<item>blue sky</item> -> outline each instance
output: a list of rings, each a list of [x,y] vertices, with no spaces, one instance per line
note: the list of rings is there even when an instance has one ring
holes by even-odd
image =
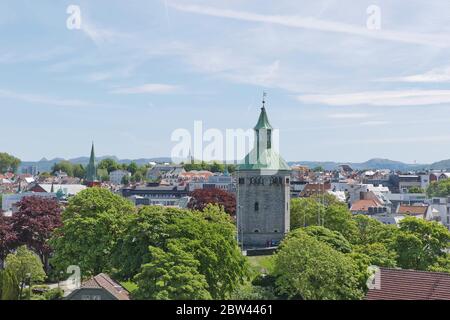
[[[286,160],[364,161],[373,157],[382,157],[409,162],[430,162],[450,158],[450,1],[335,1],[195,0],[111,1],[44,1],[4,0],[0,4],[0,149],[26,160],[37,160],[43,157],[72,157],[89,154],[91,140],[95,141],[97,154],[131,158],[169,156],[174,143],[169,139],[176,128],[193,129],[194,120],[202,120],[205,128],[251,128],[257,121],[262,91],[268,91],[267,109],[272,125],[280,129],[280,150]],[[367,8],[373,3],[381,8],[381,30],[370,30],[366,28]],[[72,4],[81,7],[81,30],[66,29],[67,7]]]

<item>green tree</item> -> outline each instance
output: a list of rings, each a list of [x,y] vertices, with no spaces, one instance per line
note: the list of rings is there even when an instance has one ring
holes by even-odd
[[[192,253],[194,257],[199,263],[198,270],[200,274],[204,275],[208,285],[208,290],[214,299],[222,299],[227,297],[235,288],[241,284],[248,275],[249,268],[245,258],[239,250],[235,237],[235,228],[229,216],[219,207],[210,205],[201,212],[179,209],[150,206],[142,208],[128,223],[123,236],[118,242],[115,248],[112,260],[121,277],[128,279],[139,272],[140,266],[150,261],[148,247],[153,246],[166,251],[169,240],[179,240],[183,245],[183,250]]]
[[[97,171],[97,175],[100,181],[109,181],[109,175],[106,169],[98,169]]]
[[[121,167],[119,163],[117,163],[114,159],[108,158],[100,161],[98,165],[98,169],[106,169],[108,174],[112,172],[113,171],[117,170]]]
[[[0,153],[0,173],[13,172],[17,172],[17,170],[21,162],[20,159],[17,158],[7,153]]]
[[[342,234],[336,231],[333,231],[321,226],[310,226],[305,228],[301,228],[294,230],[288,234],[287,239],[289,239],[292,237],[296,237],[304,233],[315,238],[320,241],[325,243],[329,245],[334,249],[343,253],[350,253],[352,250],[351,244],[348,242]]]
[[[12,272],[11,270],[0,270],[0,300],[18,300],[20,291],[19,290],[19,282],[18,282],[16,277]]]
[[[125,175],[122,179],[121,182],[123,185],[128,185],[130,183],[130,179],[129,176]]]
[[[83,179],[85,177],[86,173],[86,171],[82,164],[77,164],[79,165],[73,165],[73,176],[77,178]]]
[[[225,168],[224,164],[220,163],[214,161],[211,165],[210,168],[211,172],[223,172]]]
[[[64,160],[62,161],[54,164],[52,168],[52,173],[54,174],[57,172],[61,171],[67,173],[67,175],[73,177],[74,175],[74,166],[71,162]]]
[[[320,216],[324,216],[325,207],[320,203],[313,198],[291,198],[290,223],[292,230],[301,227],[305,227],[311,225],[319,225],[320,220]]]
[[[392,267],[390,268],[396,267],[397,253],[393,250],[391,250],[388,246],[383,243],[373,243],[365,245],[359,245],[354,247],[354,252],[359,253],[366,255],[369,259],[370,265],[374,265],[382,267]]]
[[[150,262],[143,265],[140,273],[136,275],[134,279],[139,288],[133,292],[133,297],[137,299],[176,300],[184,300],[211,299],[211,295],[208,291],[208,284],[204,276],[198,272],[199,263],[192,254],[183,250],[181,245],[175,242],[169,242],[166,251],[156,247],[149,246],[150,256]]]
[[[134,215],[134,207],[131,202],[118,195],[114,194],[108,190],[100,188],[88,188],[70,199],[68,204],[62,215],[62,226],[56,230],[50,242],[54,252],[51,263],[60,270],[64,270],[70,265],[79,265],[84,275],[93,275],[103,272],[111,272],[111,252],[118,240],[123,236],[123,232],[128,220]]]
[[[404,218],[400,223],[400,231],[396,237],[393,246],[398,255],[398,265],[403,268],[421,270],[425,270],[429,267],[437,262],[438,258],[444,256],[450,239],[450,233],[445,226],[438,223],[412,217]]]
[[[432,265],[428,267],[428,271],[441,272],[443,272],[450,273],[450,254],[445,254],[445,255],[438,257],[437,261]]]
[[[291,199],[291,228],[294,229],[303,226],[319,225],[341,233],[345,237],[349,240],[353,238],[357,232],[355,223],[352,219],[352,215],[346,206],[329,197],[312,197],[310,198],[297,198]]]
[[[424,190],[421,188],[417,186],[413,186],[408,189],[408,193],[424,193]]]
[[[142,176],[141,172],[137,171],[136,173],[131,176],[130,181],[133,182],[139,182],[143,181],[143,174]]]
[[[353,251],[346,256],[351,259],[356,267],[356,270],[354,274],[357,280],[358,286],[362,292],[367,293],[368,288],[367,286],[367,282],[369,275],[370,277],[369,269],[368,269],[371,264],[371,260],[370,257],[364,254]]]
[[[365,215],[359,214],[352,217],[353,221],[356,223],[357,231],[355,236],[352,240],[352,244],[359,245],[364,245],[376,243],[383,243],[389,245],[394,239],[399,229],[394,225],[386,225],[375,219]]]
[[[133,176],[136,173],[139,168],[138,166],[135,162],[131,162],[127,167],[127,169],[126,170],[130,172]]]
[[[6,259],[6,266],[5,270],[10,273],[16,278],[20,288],[19,297],[22,298],[23,288],[28,284],[27,281],[30,281],[35,283],[44,281],[46,275],[44,271],[42,263],[38,256],[24,246],[20,246],[15,253],[8,255]]]
[[[439,181],[435,181],[431,182],[426,191],[428,197],[445,197],[450,196],[450,179],[443,179]]]
[[[292,299],[319,300],[330,300],[361,299],[363,295],[357,275],[357,267],[352,259],[344,254],[335,250],[328,245],[305,233],[301,233],[297,236],[289,238],[282,242],[280,249],[275,256],[274,265],[274,274],[276,277],[276,285],[278,292]]]

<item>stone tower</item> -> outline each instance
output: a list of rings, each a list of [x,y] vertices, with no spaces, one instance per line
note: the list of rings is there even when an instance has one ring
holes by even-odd
[[[237,168],[237,199],[238,205],[237,216],[238,240],[245,249],[260,248],[278,245],[290,228],[290,167],[272,148],[272,127],[269,122],[265,107],[265,100],[257,123],[254,129],[255,133],[255,144],[251,152],[245,157],[243,162]]]

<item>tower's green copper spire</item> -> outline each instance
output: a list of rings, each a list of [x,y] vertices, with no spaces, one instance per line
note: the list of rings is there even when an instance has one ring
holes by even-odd
[[[265,100],[266,94],[264,91],[263,98],[261,112],[257,123],[255,127],[254,128],[255,130],[264,129],[272,129],[272,127],[269,122],[267,114],[265,108]]]
[[[97,180],[97,174],[95,160],[94,143],[92,143],[92,145],[89,163],[86,169],[86,180],[90,182],[98,181]]]
[[[290,167],[272,147],[272,131],[273,129],[269,122],[265,107],[265,101],[266,93],[264,93],[262,103],[263,103],[257,124],[254,128],[256,137],[255,142],[255,146],[239,165],[236,169],[241,170],[273,170],[277,171],[282,170],[290,170]]]

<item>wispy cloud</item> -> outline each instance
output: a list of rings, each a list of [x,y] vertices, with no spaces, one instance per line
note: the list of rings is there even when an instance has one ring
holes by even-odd
[[[66,107],[87,107],[104,106],[101,104],[95,103],[93,102],[75,99],[64,99],[46,96],[42,95],[38,95],[25,93],[19,93],[7,90],[0,89],[0,98],[12,99],[34,104],[40,104],[53,106]]]
[[[430,105],[450,103],[450,90],[398,90],[396,91],[372,91],[351,93],[339,94],[325,94],[303,95],[297,97],[298,101],[305,103],[313,103],[337,106],[366,105],[381,106],[411,106]]]
[[[181,87],[173,85],[154,83],[151,83],[133,87],[127,87],[117,88],[109,92],[111,93],[118,94],[143,94],[147,93],[160,94],[166,94],[177,93],[181,91]]]
[[[362,26],[324,20],[309,17],[278,15],[265,15],[256,13],[215,8],[206,6],[181,4],[174,2],[169,2],[168,5],[177,10],[192,13],[211,16],[239,20],[243,21],[269,23],[287,27],[348,34],[365,37],[399,42],[424,45],[428,45],[438,47],[450,47],[450,35],[444,34],[429,34],[400,32],[388,30],[370,30]]]
[[[421,74],[416,74],[407,76],[397,77],[384,78],[379,81],[383,81],[401,82],[420,83],[431,83],[450,82],[450,66],[440,68],[436,68]]]
[[[81,31],[83,31],[95,44],[99,45],[105,43],[113,42],[119,40],[123,40],[131,37],[131,35],[125,33],[110,29],[104,28],[99,27],[83,18],[83,22],[81,26]]]
[[[371,115],[367,113],[335,113],[333,114],[329,114],[328,116],[329,118],[338,119],[360,119],[370,117]]]
[[[371,121],[365,121],[360,123],[361,126],[382,126],[390,124],[392,122],[381,120],[375,120]]]

